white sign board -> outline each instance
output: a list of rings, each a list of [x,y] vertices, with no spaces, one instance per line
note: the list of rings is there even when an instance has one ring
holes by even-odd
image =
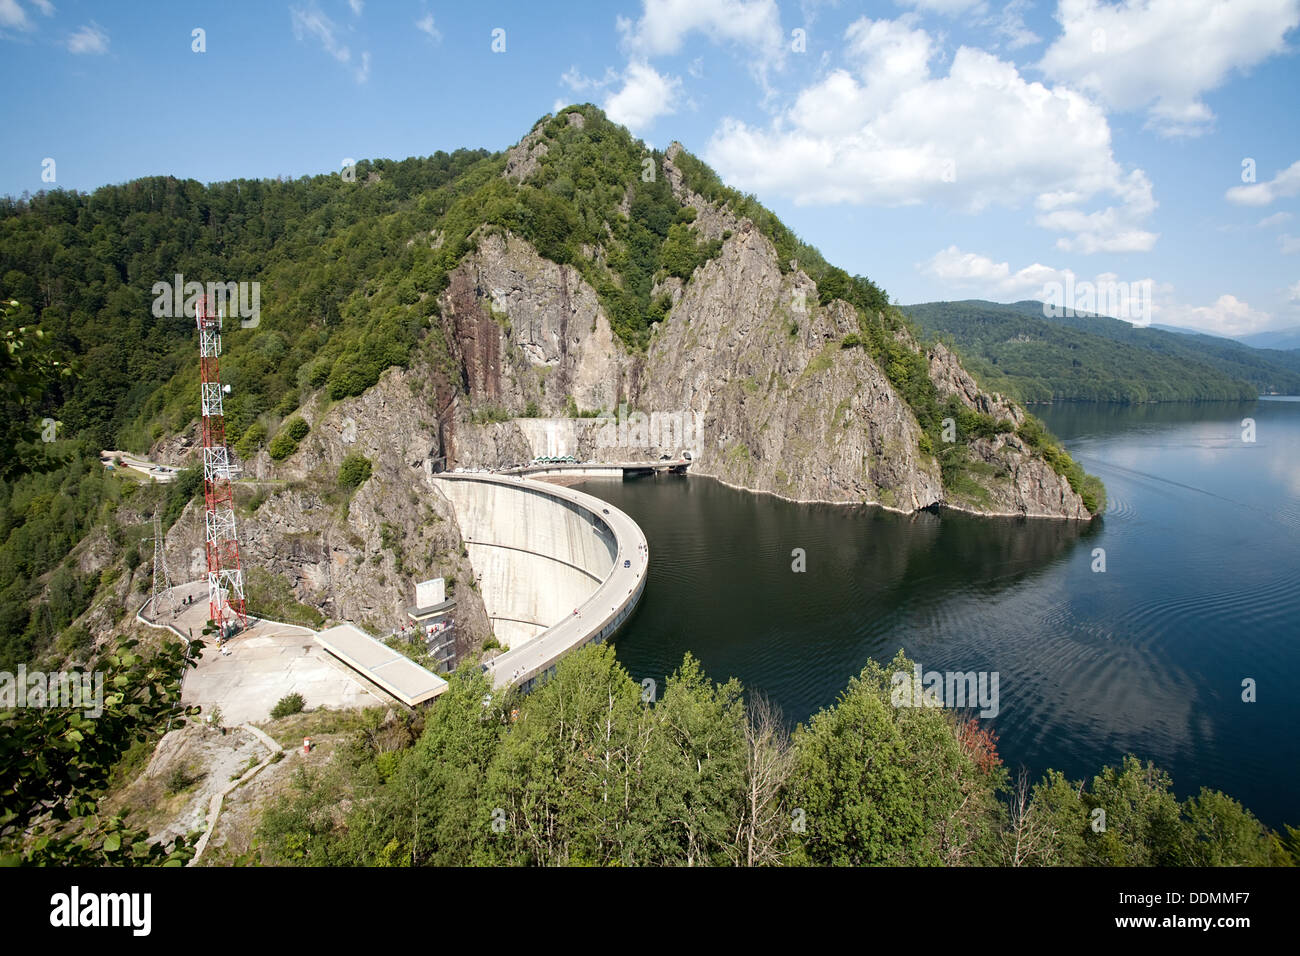
[[[445,602],[445,579],[440,577],[428,581],[420,582],[416,585],[416,608],[426,608]]]

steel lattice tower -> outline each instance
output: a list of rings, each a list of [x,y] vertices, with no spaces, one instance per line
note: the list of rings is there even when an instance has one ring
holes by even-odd
[[[210,312],[206,298],[201,296],[197,303],[196,320],[200,336],[203,467],[205,487],[205,541],[210,618],[224,638],[228,626],[237,622],[240,628],[247,626],[246,601],[235,523],[230,455],[225,440],[222,384],[219,377],[218,360],[221,350],[221,315]]]
[[[165,558],[164,537],[162,533],[160,515],[156,508],[153,517],[153,529],[154,551],[152,597],[150,607],[155,618],[159,617],[160,601],[165,600],[174,619],[179,610],[172,592],[172,585]]]

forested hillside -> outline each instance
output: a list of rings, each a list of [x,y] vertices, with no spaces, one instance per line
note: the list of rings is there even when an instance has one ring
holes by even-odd
[[[903,310],[926,332],[954,343],[968,368],[988,387],[1006,392],[1026,402],[1074,401],[1155,402],[1248,399],[1263,393],[1300,393],[1300,353],[1263,351],[1211,336],[1190,336],[1145,328],[1105,316],[1044,317],[1042,302],[1029,301],[1007,304],[970,300],[955,302],[934,302],[908,306]]]
[[[939,391],[929,355],[875,281],[831,266],[754,199],[728,188],[700,161],[680,150],[674,168],[701,209],[684,202],[667,180],[665,158],[587,104],[544,119],[513,149],[498,155],[472,149],[398,161],[363,161],[351,172],[287,180],[244,180],[209,185],[157,176],[82,194],[60,190],[0,202],[0,299],[6,300],[5,329],[72,366],[5,410],[21,427],[5,432],[23,466],[0,470],[0,666],[85,648],[88,636],[72,625],[116,574],[140,566],[150,511],[163,511],[166,530],[201,484],[192,473],[165,491],[105,475],[97,457],[102,448],[144,453],[164,439],[181,449],[199,407],[193,317],[155,314],[155,284],[180,281],[260,283],[260,314],[254,327],[227,320],[221,360],[227,442],[245,462],[265,453],[274,463],[292,457],[308,426],[299,414],[309,399],[320,407],[365,393],[387,368],[420,363],[443,381],[439,395],[468,395],[465,355],[442,311],[451,275],[490,236],[507,233],[524,240],[546,260],[572,268],[594,290],[623,357],[639,358],[687,285],[719,257],[733,230],[700,231],[694,221],[701,212],[762,236],[772,246],[782,282],[813,282],[805,315],[843,315],[850,324],[808,368],[813,376],[836,364],[875,363],[920,429],[898,470],[933,472],[949,502],[990,508],[986,484],[996,479],[1013,496],[1012,468],[1048,465],[1057,475],[1024,486],[1056,488],[1094,514],[1102,504],[1101,488],[1031,422],[1016,432],[1010,410],[999,420]],[[780,323],[782,350],[805,351],[794,317]],[[103,534],[93,558],[73,554],[95,528]],[[945,416],[957,422],[957,441],[942,438]],[[43,420],[58,424],[39,439],[30,425]],[[489,410],[492,417],[530,414],[521,407]],[[871,485],[875,501],[893,492]],[[492,312],[507,335],[509,318]],[[131,520],[117,521],[126,499]],[[787,299],[761,307],[789,309]]]

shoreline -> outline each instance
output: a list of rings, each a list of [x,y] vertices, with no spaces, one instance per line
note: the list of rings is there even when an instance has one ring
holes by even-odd
[[[850,507],[870,507],[905,516],[914,516],[924,513],[937,513],[940,517],[943,510],[977,517],[1053,521],[1073,521],[1087,524],[1100,517],[1102,513],[1095,514],[1088,518],[1080,518],[1063,515],[1036,515],[1017,512],[996,512],[980,511],[940,502],[935,505],[913,510],[906,510],[876,502],[821,499],[805,499],[793,498],[770,490],[750,488],[732,483],[712,475],[689,472],[683,477],[697,477],[715,481],[731,489],[757,495],[767,495],[793,504],[817,504]],[[587,481],[600,479],[582,478],[575,481]]]

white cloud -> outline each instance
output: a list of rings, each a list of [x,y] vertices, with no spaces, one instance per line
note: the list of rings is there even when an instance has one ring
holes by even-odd
[[[658,117],[674,113],[681,94],[681,82],[680,78],[663,76],[644,61],[632,61],[623,75],[623,86],[604,100],[603,108],[610,119],[627,127],[635,133],[652,124]]]
[[[992,28],[994,32],[1005,40],[1007,48],[1014,50],[1041,42],[1041,38],[1026,26],[1024,20],[1024,12],[1029,8],[1028,0],[1010,0],[996,16],[986,19],[983,24]]]
[[[586,76],[580,72],[576,66],[571,66],[569,70],[561,75],[561,82],[567,86],[576,93],[585,93],[591,91],[599,91],[618,81],[619,76],[613,68],[607,68],[604,76],[598,79]]]
[[[321,45],[325,52],[340,62],[345,64],[350,62],[351,56],[349,48],[338,41],[336,35],[337,27],[334,22],[317,8],[313,6],[309,8],[293,7],[290,11],[295,37],[300,40],[307,36],[314,37]]]
[[[1047,77],[1091,93],[1113,109],[1148,111],[1148,126],[1166,135],[1196,135],[1205,131],[1214,117],[1201,96],[1223,84],[1233,71],[1244,71],[1285,49],[1284,35],[1300,22],[1300,0],[1128,0],[1120,6],[1095,0],[1060,0],[1056,16],[1063,30],[1038,64]]]
[[[1008,262],[997,262],[987,256],[963,251],[954,245],[940,251],[919,267],[923,273],[962,293],[997,300],[1048,299],[1047,283],[1060,283],[1064,290],[1074,288],[1076,304],[1085,283],[1091,283],[1099,311],[1104,312],[1104,303],[1124,302],[1126,293],[1128,302],[1149,301],[1150,310],[1147,316],[1121,314],[1116,317],[1144,325],[1151,321],[1230,336],[1264,330],[1274,318],[1230,294],[1221,295],[1212,305],[1196,306],[1178,302],[1172,285],[1149,278],[1122,280],[1114,273],[1101,273],[1087,280],[1072,271],[1036,263],[1013,271]],[[1144,299],[1148,294],[1137,290],[1149,283],[1149,300]],[[1300,294],[1299,281],[1291,290],[1293,297]]]
[[[348,3],[354,15],[359,16],[362,14],[364,5],[364,0],[348,0]]]
[[[1288,300],[1293,301],[1300,302],[1300,280],[1288,287]]]
[[[308,7],[294,7],[290,9],[291,20],[295,37],[299,40],[310,37],[318,41],[324,51],[340,63],[350,67],[356,80],[359,84],[367,82],[370,68],[370,52],[362,52],[358,65],[354,68],[351,50],[338,39],[339,29],[335,22],[322,12],[314,4]]]
[[[776,0],[643,0],[642,16],[634,22],[621,16],[616,21],[626,50],[636,59],[678,53],[688,35],[698,31],[715,43],[733,43],[745,48],[756,57],[753,68],[761,75],[771,66],[783,60],[786,48]]]
[[[1013,272],[1007,262],[997,262],[981,254],[964,252],[954,245],[937,253],[921,266],[921,270],[949,285],[995,299],[1020,299],[1041,297],[1046,283],[1054,281],[1064,282],[1067,276],[1072,276],[1069,270],[1063,270],[1036,263]]]
[[[626,18],[619,18],[618,26],[626,41],[635,52],[651,56],[677,53],[687,35],[696,31],[702,32],[714,42],[732,41],[766,52],[782,49],[784,45],[778,9],[774,0],[644,0],[642,17],[634,24]]]
[[[7,28],[23,30],[30,30],[33,26],[24,9],[14,0],[0,0],[0,28]]]
[[[1284,223],[1290,221],[1293,217],[1292,213],[1283,211],[1279,211],[1260,220],[1257,224],[1257,228],[1270,228]]]
[[[1280,198],[1289,198],[1300,194],[1300,161],[1296,161],[1288,168],[1280,172],[1271,180],[1265,182],[1249,184],[1229,188],[1225,194],[1225,198],[1240,205],[1261,206],[1267,205]]]
[[[435,23],[433,15],[429,13],[415,23],[416,28],[427,35],[436,43],[441,41],[442,35]]]
[[[1230,294],[1223,294],[1210,306],[1191,306],[1171,301],[1155,304],[1154,311],[1160,323],[1207,332],[1223,336],[1236,336],[1266,330],[1274,319],[1270,313],[1254,309],[1247,303]]]
[[[31,0],[32,4],[46,17],[52,16],[56,11],[56,9],[50,0]]]
[[[92,21],[89,25],[84,25],[67,38],[67,49],[74,54],[102,54],[107,53],[110,41],[108,33]]]
[[[895,0],[901,6],[910,7],[928,12],[949,15],[965,12],[974,8],[984,6],[984,0]]]
[[[1113,156],[1110,129],[1104,110],[1076,91],[1024,80],[1014,64],[980,50],[959,47],[945,77],[930,70],[938,54],[930,35],[909,16],[893,21],[858,20],[846,31],[847,57],[854,69],[837,69],[800,93],[793,107],[765,128],[726,118],[707,145],[706,158],[729,182],[758,193],[786,195],[799,204],[849,203],[892,206],[932,201],[974,213],[994,204],[1013,207],[1033,202],[1042,227],[1065,234],[1057,245],[1072,252],[1149,250],[1158,238],[1142,226],[1156,206],[1149,178],[1140,170],[1124,171]],[[1112,201],[1094,213],[1081,207],[1101,196]]]

